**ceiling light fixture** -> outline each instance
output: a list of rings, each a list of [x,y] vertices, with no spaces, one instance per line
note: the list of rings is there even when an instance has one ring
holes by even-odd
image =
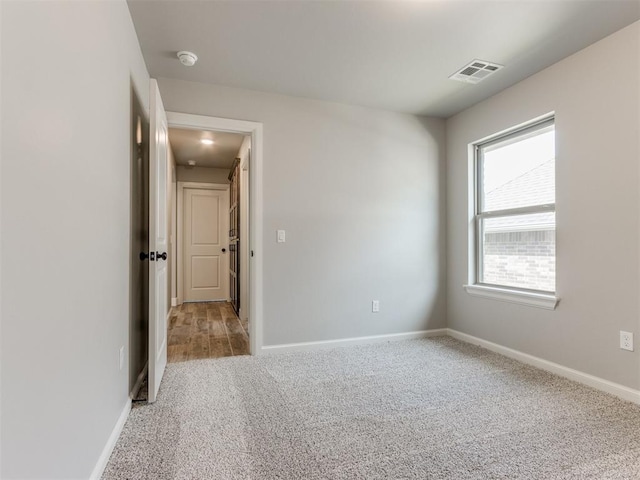
[[[194,160],[190,160],[186,163],[188,163],[188,165],[192,167],[196,165],[196,161]]]
[[[186,51],[181,51],[177,53],[177,56],[183,65],[188,66],[192,66],[197,62],[198,58],[196,54],[192,52]]]
[[[213,145],[215,142],[213,140],[209,139],[200,139],[201,143],[205,145]]]

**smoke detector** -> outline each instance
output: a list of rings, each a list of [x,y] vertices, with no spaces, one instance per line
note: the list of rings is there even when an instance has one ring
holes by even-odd
[[[196,161],[194,160],[190,160],[187,162],[188,166],[193,167],[197,166],[196,165]]]
[[[188,66],[192,66],[197,62],[198,58],[196,54],[192,52],[186,51],[181,51],[177,53],[177,56],[183,65]]]
[[[475,59],[447,78],[467,83],[476,84],[504,67],[503,65]]]

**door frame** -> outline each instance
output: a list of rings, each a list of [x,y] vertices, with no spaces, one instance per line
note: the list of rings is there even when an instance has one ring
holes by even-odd
[[[213,131],[251,135],[251,164],[249,170],[249,250],[254,255],[249,257],[249,308],[250,316],[249,320],[250,354],[255,355],[261,354],[263,345],[263,187],[263,124],[259,122],[247,121],[166,111],[169,127]]]
[[[185,253],[184,236],[184,215],[183,211],[184,205],[184,189],[214,190],[219,191],[229,191],[229,184],[217,184],[197,182],[181,182],[177,182],[176,207],[177,220],[176,221],[177,238],[176,253],[176,266],[177,270],[176,277],[178,306],[184,302],[184,257]],[[229,287],[227,284],[226,298],[228,302],[229,296]],[[223,268],[224,274],[228,276],[228,268]],[[223,232],[226,236],[229,232]],[[224,212],[227,216],[229,212]],[[229,256],[227,255],[227,261]]]

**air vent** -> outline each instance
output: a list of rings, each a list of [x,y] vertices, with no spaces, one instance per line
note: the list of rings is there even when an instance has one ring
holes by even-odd
[[[476,84],[490,75],[503,68],[505,68],[501,65],[475,59],[471,62],[449,77],[450,79],[469,83]]]

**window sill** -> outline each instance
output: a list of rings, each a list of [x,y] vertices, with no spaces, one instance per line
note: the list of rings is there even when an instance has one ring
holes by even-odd
[[[464,289],[471,295],[491,299],[512,303],[551,310],[555,310],[560,299],[552,294],[547,294],[527,292],[505,288],[494,287],[481,285],[463,285]]]

